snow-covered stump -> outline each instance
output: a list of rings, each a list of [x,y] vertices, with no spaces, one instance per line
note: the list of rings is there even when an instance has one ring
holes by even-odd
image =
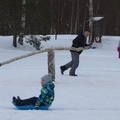
[[[48,73],[52,74],[52,80],[55,81],[55,54],[54,50],[49,50],[48,53]]]

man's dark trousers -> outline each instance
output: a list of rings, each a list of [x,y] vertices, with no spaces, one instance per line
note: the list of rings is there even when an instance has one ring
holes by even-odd
[[[77,52],[71,52],[71,54],[72,60],[68,63],[64,65],[66,68],[66,69],[71,68],[69,74],[75,74],[75,72],[77,68],[79,65],[79,55],[81,55]]]

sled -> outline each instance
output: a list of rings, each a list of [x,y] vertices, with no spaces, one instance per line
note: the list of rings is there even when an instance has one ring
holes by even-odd
[[[12,102],[14,106],[18,109],[23,110],[31,110],[35,109],[33,105],[20,106],[16,105],[16,103],[14,102]],[[50,106],[40,106],[38,110],[48,110]]]

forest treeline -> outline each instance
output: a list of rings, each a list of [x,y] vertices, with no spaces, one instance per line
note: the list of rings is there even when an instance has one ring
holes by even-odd
[[[22,31],[25,34],[56,34],[54,33],[61,34],[76,34],[80,32],[80,30],[83,30],[89,26],[89,0],[0,0],[0,35],[9,35],[18,34]],[[93,0],[93,16],[100,16],[104,17],[102,25],[102,34],[105,35],[120,35],[120,0]],[[24,27],[22,26],[23,24],[24,22]]]

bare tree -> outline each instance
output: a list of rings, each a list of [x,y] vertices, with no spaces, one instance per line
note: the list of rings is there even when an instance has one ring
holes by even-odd
[[[13,46],[16,47],[17,47],[17,30],[16,25],[17,27],[17,22],[16,13],[14,12],[13,15],[13,21],[14,25],[13,30],[14,31],[13,34]],[[13,3],[14,10],[16,9],[16,4],[17,4],[16,0],[14,0]]]
[[[89,28],[91,33],[90,36],[90,41],[88,42],[92,43],[92,38],[93,40],[92,36],[93,38],[93,0],[89,0]]]
[[[71,0],[71,7],[72,5],[71,12],[72,10],[71,15],[70,28],[70,33],[71,35],[73,31],[73,27],[74,17],[74,0]]]
[[[79,20],[79,14],[80,16],[79,7],[79,0],[77,0],[77,8],[76,15],[75,28],[75,32],[74,32],[76,35],[78,26]]]
[[[22,5],[21,18],[21,29],[19,34],[18,43],[22,45],[23,45],[23,38],[25,26],[25,21],[26,21],[25,17],[26,19],[25,14],[25,8],[26,0],[22,0]]]

